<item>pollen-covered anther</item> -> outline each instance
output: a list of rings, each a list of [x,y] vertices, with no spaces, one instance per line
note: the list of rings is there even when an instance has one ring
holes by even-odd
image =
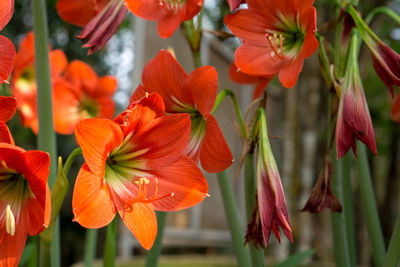
[[[15,218],[13,213],[10,207],[10,205],[7,205],[6,210],[6,230],[9,235],[14,236],[15,232]]]
[[[266,33],[266,38],[268,43],[272,50],[271,55],[271,56],[273,60],[275,55],[277,57],[281,60],[284,56],[283,51],[283,40],[286,38],[281,34],[274,33],[271,35],[270,33]]]

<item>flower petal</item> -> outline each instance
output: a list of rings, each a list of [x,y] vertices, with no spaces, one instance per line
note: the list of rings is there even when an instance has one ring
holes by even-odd
[[[213,109],[217,94],[218,86],[218,76],[217,72],[214,67],[208,66],[202,66],[193,71],[187,78],[182,86],[181,90],[190,92],[192,96],[191,104],[204,116],[210,114],[211,110]]]
[[[30,197],[24,205],[22,209],[25,214],[26,218],[29,218],[27,225],[27,232],[31,235],[37,235],[46,228],[47,228],[50,222],[51,210],[51,196],[49,188],[46,183],[45,197],[45,201],[43,202],[38,199],[39,198],[34,198]]]
[[[60,49],[56,49],[49,52],[49,58],[51,70],[51,74],[54,83],[54,79],[58,77],[63,73],[66,68],[68,64],[68,60],[64,52]]]
[[[119,211],[120,216],[128,228],[137,239],[142,246],[147,250],[151,248],[153,244],[157,234],[157,222],[156,217],[151,204],[139,203],[139,202],[132,205],[130,209]]]
[[[113,219],[115,217],[116,211],[110,197],[110,195],[106,186],[103,182],[104,178],[93,174],[89,169],[88,165],[84,163],[79,172],[75,184],[73,194],[72,205],[74,216],[74,221],[76,221],[84,227],[89,228],[99,228],[108,225]]]
[[[173,196],[170,196],[157,201],[152,202],[154,209],[162,211],[175,211],[191,207],[199,203],[207,196],[208,186],[203,174],[194,162],[185,156],[183,156],[173,164],[161,170],[154,171],[150,172],[158,178],[158,196],[165,196],[173,193]],[[155,194],[154,187],[149,191],[149,195]]]
[[[286,65],[281,68],[279,72],[279,79],[284,87],[288,88],[292,88],[296,83],[299,75],[303,67],[303,62],[304,62],[303,58],[299,57],[298,56],[295,60],[291,61]]]
[[[4,229],[0,233],[0,266],[9,267],[18,266],[23,250],[25,246],[27,234],[25,227],[25,225],[29,223],[29,221],[20,219],[16,221],[16,227],[14,236],[8,235]]]
[[[233,158],[231,152],[227,143],[218,124],[218,123],[213,115],[209,115],[209,116],[205,118],[206,122],[206,134],[204,138],[200,153],[200,159],[202,166],[207,172],[214,173],[220,172],[224,170],[230,166],[233,162]]]
[[[97,1],[89,0],[58,0],[56,7],[59,15],[62,19],[72,24],[79,26],[85,26],[98,12],[96,5]]]
[[[4,1],[0,1],[0,30],[2,30],[7,24],[10,20],[12,16],[14,7],[14,0],[2,0]]]
[[[14,145],[14,141],[12,136],[7,126],[4,121],[0,121],[0,143],[7,143],[13,145]]]
[[[55,132],[62,134],[70,134],[74,133],[75,128],[80,119],[79,112],[79,102],[77,94],[73,91],[75,90],[71,88],[73,85],[60,80],[53,85],[53,99],[54,103],[53,106],[54,122]]]
[[[179,26],[183,20],[183,18],[181,12],[177,14],[173,11],[167,13],[159,19],[157,26],[157,28],[159,35],[163,38],[169,38],[175,31]]]
[[[125,0],[125,4],[128,9],[134,14],[137,16],[147,20],[158,20],[165,12],[163,8],[160,5],[158,0]]]
[[[0,36],[0,83],[2,83],[6,81],[8,81],[8,77],[10,76],[12,70],[15,57],[16,54],[15,49],[11,41],[7,38],[1,35]]]
[[[65,72],[64,76],[65,80],[70,82],[77,88],[81,88],[78,90],[87,91],[88,93],[92,93],[96,90],[96,86],[98,81],[98,77],[95,71],[87,64],[79,60],[73,60],[68,66]]]
[[[8,122],[14,115],[16,110],[16,99],[13,97],[8,97],[0,96],[0,121]]]
[[[107,119],[87,119],[78,123],[75,130],[76,139],[78,143],[82,148],[82,152],[87,164],[92,172],[100,177],[104,177],[106,160],[110,152],[121,144],[123,140],[122,132],[117,123]]]

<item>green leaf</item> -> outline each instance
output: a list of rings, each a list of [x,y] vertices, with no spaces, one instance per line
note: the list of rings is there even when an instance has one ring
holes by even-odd
[[[309,250],[304,251],[291,255],[285,260],[273,266],[276,267],[291,267],[298,266],[306,259],[312,256],[315,252],[313,249],[309,249]]]

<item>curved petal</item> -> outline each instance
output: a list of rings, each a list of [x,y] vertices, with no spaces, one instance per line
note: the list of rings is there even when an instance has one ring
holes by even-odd
[[[53,107],[54,125],[56,133],[65,134],[73,134],[76,126],[80,119],[79,110],[79,101],[78,97],[73,89],[71,84],[65,82],[59,81],[53,85],[53,100],[54,102]]]
[[[0,83],[7,82],[12,70],[15,57],[16,54],[15,49],[11,41],[7,38],[1,35],[0,36]]]
[[[260,76],[267,75],[275,75],[279,71],[280,67],[284,64],[285,60],[277,60],[279,59],[272,60],[270,54],[274,52],[266,46],[258,46],[252,45],[248,43],[244,43],[236,50],[235,55],[235,63],[239,70],[247,74],[252,75]]]
[[[8,97],[0,96],[0,121],[8,122],[14,115],[16,110],[16,98],[14,97]]]
[[[119,212],[122,219],[128,228],[137,239],[142,246],[147,250],[151,248],[153,244],[157,234],[157,222],[156,217],[151,204],[135,203],[128,209]]]
[[[0,121],[0,143],[5,143],[9,144],[14,145],[14,141],[12,136],[7,126],[4,121]]]
[[[203,116],[209,114],[213,108],[216,99],[218,88],[218,76],[217,72],[213,67],[209,66],[204,66],[198,68],[191,73],[187,78],[184,83],[181,90],[190,92],[192,96],[192,104]]]
[[[12,236],[3,231],[0,232],[0,266],[10,267],[17,266],[20,260],[23,250],[25,246],[27,234],[25,227],[25,225],[29,223],[27,220],[22,220],[20,219],[16,221],[16,227],[14,236]]]
[[[10,20],[12,16],[14,7],[14,0],[3,0],[1,1],[0,2],[0,30],[2,30],[7,24]]]
[[[146,169],[149,170],[160,169],[170,165],[182,156],[190,137],[190,118],[189,114],[175,114],[171,115],[165,116],[156,119],[152,122],[145,126],[141,132],[132,137],[131,141],[135,146],[135,151],[144,150],[148,150],[147,152],[140,156],[140,158],[146,161]]]
[[[292,88],[296,83],[299,75],[303,67],[303,63],[304,61],[302,57],[299,57],[292,61],[287,65],[282,67],[279,72],[279,79],[284,87],[288,88]]]
[[[204,138],[200,153],[200,159],[202,167],[208,172],[213,173],[221,172],[230,166],[233,162],[233,158],[231,152],[227,143],[218,124],[218,123],[213,115],[209,115],[209,116],[205,118],[206,122],[206,134]]]
[[[24,68],[31,65],[33,66],[34,62],[34,35],[32,31],[25,35],[19,44],[18,48],[18,52],[15,59],[14,68],[13,79],[15,79],[15,77],[19,77]]]
[[[27,225],[27,232],[31,235],[37,235],[46,228],[47,228],[50,222],[51,210],[51,197],[49,188],[46,183],[45,199],[44,203],[37,198],[29,198],[22,208],[23,211],[29,219]]]
[[[267,77],[263,79],[260,78],[258,83],[257,84],[255,89],[254,90],[253,95],[253,99],[256,99],[261,96],[261,95],[265,90],[273,78],[274,77],[267,78]]]
[[[125,0],[125,4],[126,6],[131,12],[137,16],[147,20],[157,20],[163,15],[165,11],[164,10],[160,5],[160,1],[156,0]]]
[[[248,9],[240,10],[234,14],[228,14],[225,18],[225,23],[232,32],[235,35],[239,38],[253,44],[261,45],[267,46],[268,42],[267,43],[266,31],[270,26],[265,18],[261,14],[254,10]]]
[[[108,225],[113,219],[115,217],[116,211],[110,197],[110,195],[106,186],[103,182],[104,178],[93,174],[89,169],[86,163],[80,169],[77,177],[74,188],[72,201],[72,205],[74,216],[74,221],[76,221],[84,227],[89,228],[99,228]]]
[[[68,64],[68,60],[64,52],[60,49],[56,49],[49,52],[49,58],[51,70],[51,74],[53,79],[58,77],[63,73],[66,68]]]
[[[81,146],[83,155],[87,164],[92,172],[100,177],[104,177],[106,160],[110,152],[121,144],[123,140],[122,132],[117,123],[107,119],[87,119],[78,123],[75,130],[75,134],[78,144]]]
[[[29,185],[29,187],[32,192],[39,201],[43,203],[46,201],[46,189],[49,172],[50,162],[49,154],[45,152],[35,150],[31,150],[24,153],[24,157],[25,165],[26,166],[25,170],[18,170],[23,173]]]
[[[64,79],[70,82],[75,86],[81,90],[86,91],[91,94],[95,91],[98,81],[98,77],[95,71],[87,64],[79,60],[73,60],[68,66],[66,70],[64,75]]]
[[[150,172],[158,178],[158,196],[174,195],[169,196],[156,201],[152,202],[154,209],[162,211],[175,211],[191,207],[199,203],[207,196],[208,188],[207,182],[201,171],[194,162],[185,156],[183,156],[173,164],[161,170],[154,171]],[[155,195],[154,187],[149,191],[149,195]]]
[[[234,63],[232,63],[230,67],[229,74],[231,80],[237,83],[244,84],[249,84],[256,83],[258,80],[257,76],[254,76],[246,74],[242,72],[238,69]]]
[[[169,38],[175,31],[179,26],[183,20],[182,14],[181,13],[177,14],[173,11],[170,11],[160,18],[157,25],[157,29],[159,34],[162,38]]]
[[[85,26],[98,12],[96,6],[96,1],[92,0],[58,0],[56,7],[59,15],[62,19],[72,24],[79,26]]]
[[[175,97],[184,103],[190,103],[191,97],[189,93],[181,90],[181,87],[188,75],[172,55],[167,51],[161,50],[158,55],[145,66],[142,73],[142,79],[143,85],[149,93],[154,92],[158,93],[164,101],[167,112],[173,111],[174,106],[176,105],[171,96]]]
[[[96,101],[99,107],[99,109],[98,113],[96,117],[103,118],[112,119],[112,118],[114,115],[115,108],[115,104],[114,100],[110,97],[100,97],[102,98],[98,98],[94,101]]]
[[[118,87],[116,77],[112,76],[104,76],[100,78],[99,79],[97,85],[97,90],[93,92],[93,96],[107,96],[111,97],[116,91]]]

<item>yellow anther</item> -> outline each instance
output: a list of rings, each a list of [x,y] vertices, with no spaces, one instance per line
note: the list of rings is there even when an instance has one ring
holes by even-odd
[[[15,218],[13,212],[11,210],[10,205],[7,205],[6,210],[6,230],[9,235],[14,236],[15,232]]]

